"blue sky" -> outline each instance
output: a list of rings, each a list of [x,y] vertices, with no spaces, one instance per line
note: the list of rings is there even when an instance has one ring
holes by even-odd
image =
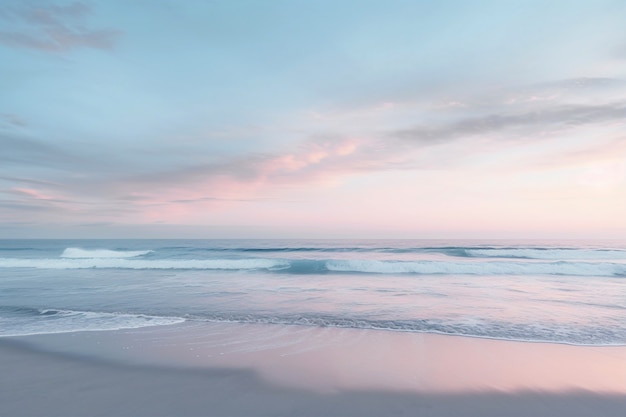
[[[622,1],[197,1],[2,1],[0,10],[0,237],[623,237],[626,230],[626,107],[626,4]]]

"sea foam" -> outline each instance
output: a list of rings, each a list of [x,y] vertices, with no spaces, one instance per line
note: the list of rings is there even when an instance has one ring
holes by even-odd
[[[51,258],[32,259],[18,258],[0,258],[0,268],[25,268],[48,269],[79,269],[98,268],[121,269],[188,269],[211,270],[247,270],[281,268],[289,265],[285,261],[270,259],[220,259],[158,260],[128,259],[120,258],[65,258],[61,259]]]
[[[0,268],[72,269],[96,268],[149,270],[154,269],[203,270],[253,270],[287,274],[318,274],[322,273],[387,274],[450,275],[559,275],[621,277],[626,276],[626,263],[606,262],[554,261],[491,261],[469,262],[371,260],[362,259],[344,260],[286,259],[268,258],[222,259],[136,259],[114,258],[43,258],[37,259],[15,258],[0,258]]]
[[[614,263],[579,262],[451,262],[429,261],[388,261],[366,260],[335,260],[326,262],[326,266],[329,271],[342,272],[388,274],[413,274],[436,275],[444,274],[463,275],[558,275],[589,276],[626,276],[626,264]]]
[[[516,258],[546,260],[626,260],[626,251],[622,250],[600,249],[585,249],[551,248],[474,248],[463,250],[466,256],[470,257],[485,258]]]
[[[136,314],[80,311],[57,309],[19,309],[15,309],[11,322],[7,320],[0,328],[0,336],[16,336],[42,334],[64,333],[82,331],[97,331],[131,329],[152,326],[169,325],[187,321],[180,317],[164,317]],[[2,315],[0,315],[0,322],[4,321]]]
[[[62,258],[80,259],[85,258],[93,259],[94,258],[100,259],[115,258],[130,258],[142,256],[154,251],[151,250],[128,251],[101,249],[94,249],[70,248],[66,248],[61,255]]]

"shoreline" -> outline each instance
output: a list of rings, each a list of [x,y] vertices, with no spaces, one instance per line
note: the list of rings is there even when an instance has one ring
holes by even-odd
[[[626,405],[626,347],[593,347],[493,340],[469,337],[370,330],[227,323],[186,323],[127,330],[71,333],[0,338],[0,415],[21,416],[198,416],[202,415],[217,416],[383,415],[536,416],[622,416]]]
[[[109,329],[83,330],[75,330],[44,333],[32,333],[1,335],[0,340],[5,339],[13,339],[46,337],[52,335],[64,335],[88,333],[139,331],[143,329],[160,328],[167,326],[174,326],[194,323],[215,324],[265,326],[281,326],[299,328],[303,327],[310,328],[325,328],[346,330],[384,332],[417,334],[476,339],[503,342],[538,344],[559,345],[588,348],[626,348],[626,342],[621,343],[603,344],[589,344],[560,341],[505,338],[465,334],[456,334],[427,330],[410,330],[380,327],[380,328],[371,327],[325,326],[294,324],[286,323],[231,321],[226,321],[180,318],[180,321],[169,323],[136,327]],[[175,319],[175,317],[161,316],[152,316],[155,317],[169,319]]]

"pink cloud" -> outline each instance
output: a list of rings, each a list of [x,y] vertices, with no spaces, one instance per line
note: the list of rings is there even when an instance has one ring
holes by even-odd
[[[38,200],[56,200],[56,198],[46,194],[34,189],[26,188],[12,188],[10,191],[14,194],[25,196]]]

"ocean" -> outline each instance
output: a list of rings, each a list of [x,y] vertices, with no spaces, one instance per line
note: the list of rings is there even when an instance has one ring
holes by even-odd
[[[128,329],[186,322],[227,322],[374,329],[385,331],[423,332],[509,340],[587,345],[626,345],[626,241],[536,241],[400,240],[0,240],[0,336]]]

